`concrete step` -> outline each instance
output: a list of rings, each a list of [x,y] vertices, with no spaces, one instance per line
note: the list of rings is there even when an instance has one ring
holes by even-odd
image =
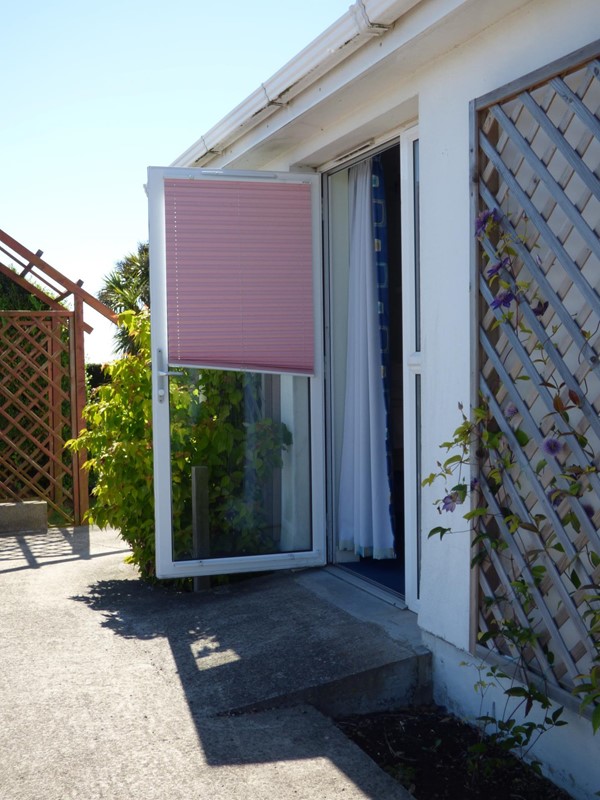
[[[365,714],[432,702],[431,681],[431,660],[428,654],[407,654],[387,663],[383,663],[362,671],[294,691],[271,696],[260,701],[234,708],[225,713],[241,714],[281,707],[292,707],[305,704],[313,706],[327,716],[334,718],[357,714]]]
[[[47,533],[47,502],[40,500],[31,500],[29,501],[8,502],[0,503],[0,535],[5,534],[12,535],[16,533]]]
[[[109,615],[107,624],[128,638],[151,639],[161,635],[169,640],[181,679],[187,687],[187,699],[195,716],[205,717],[308,703],[330,716],[361,713],[431,700],[430,654],[420,643],[415,615],[365,596],[348,605],[347,599],[362,594],[321,569],[313,572],[283,573],[248,580],[201,593],[185,595],[146,586],[141,583],[128,583],[125,596],[118,585],[103,587],[90,604]]]
[[[335,571],[315,570],[275,578],[274,591],[291,599],[300,589],[309,593],[295,600],[296,607],[303,608],[310,617],[303,628],[305,637],[304,651],[298,660],[298,653],[290,658],[297,666],[286,670],[291,684],[279,694],[274,685],[263,686],[265,697],[258,701],[232,708],[231,713],[243,713],[272,707],[309,704],[331,717],[353,714],[363,714],[409,705],[425,704],[432,701],[431,654],[421,643],[415,615],[392,605],[336,577]],[[289,647],[291,656],[295,646],[278,642],[278,649]],[[321,641],[321,652],[311,646]],[[306,664],[305,657],[310,658],[310,665]]]

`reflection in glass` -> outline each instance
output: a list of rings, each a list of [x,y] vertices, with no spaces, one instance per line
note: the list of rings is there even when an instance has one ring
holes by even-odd
[[[171,378],[170,407],[173,539],[173,556],[175,560],[206,559],[311,550],[310,508],[309,413],[308,379],[294,376],[193,369],[180,370],[180,376]]]

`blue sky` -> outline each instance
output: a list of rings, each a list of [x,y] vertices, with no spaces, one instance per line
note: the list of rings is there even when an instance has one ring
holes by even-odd
[[[73,280],[83,279],[85,288],[95,295],[113,264],[147,238],[147,204],[143,189],[147,165],[167,165],[347,10],[351,0],[230,0],[226,3],[203,0],[86,0],[28,0],[7,5],[2,14],[3,65],[0,82],[3,111],[0,126],[0,227],[31,250],[43,249],[45,260]],[[97,330],[86,338],[86,358],[98,362],[111,357],[111,326],[90,312],[87,319]]]

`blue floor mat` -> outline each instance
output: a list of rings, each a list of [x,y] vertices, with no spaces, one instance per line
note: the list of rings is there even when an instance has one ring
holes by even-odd
[[[362,558],[357,562],[347,562],[342,564],[338,564],[339,567],[346,569],[361,577],[403,596],[405,592],[404,565],[402,559],[391,559],[375,560],[371,558]]]

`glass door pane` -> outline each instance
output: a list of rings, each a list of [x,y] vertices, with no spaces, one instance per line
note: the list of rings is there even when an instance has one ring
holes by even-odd
[[[173,549],[173,561],[214,560],[312,551],[312,530],[310,510],[309,380],[304,377],[216,370],[183,369],[171,377],[170,398],[170,424]]]

